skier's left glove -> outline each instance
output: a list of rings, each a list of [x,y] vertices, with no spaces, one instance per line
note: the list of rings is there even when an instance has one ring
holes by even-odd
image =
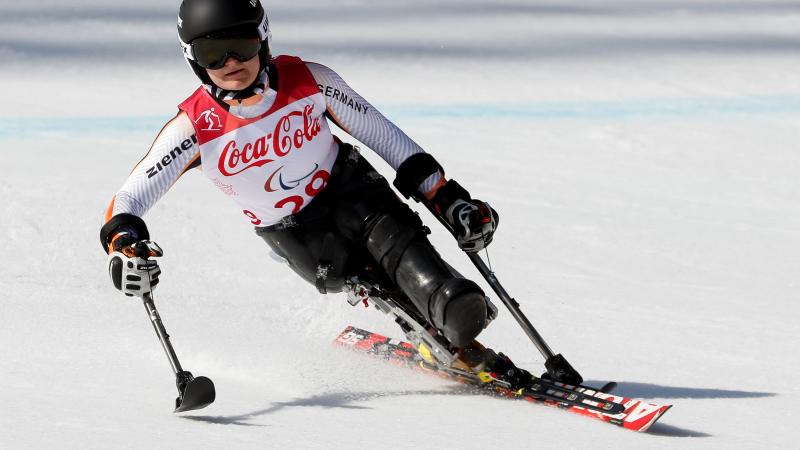
[[[496,211],[486,203],[480,200],[472,199],[469,193],[455,181],[451,180],[438,189],[431,201],[434,211],[441,215],[450,226],[456,238],[461,249],[467,252],[478,252],[490,244],[499,222],[499,217]]]
[[[159,281],[161,270],[157,261],[151,258],[162,257],[163,253],[162,249],[154,242],[147,240],[136,241],[132,234],[123,233],[113,239],[109,249],[108,266],[109,274],[115,287],[127,296],[143,297],[152,293]]]

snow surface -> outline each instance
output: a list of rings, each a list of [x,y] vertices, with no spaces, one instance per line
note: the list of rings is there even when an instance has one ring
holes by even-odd
[[[363,448],[375,449],[614,448],[796,448],[798,437],[798,275],[800,271],[800,167],[796,145],[800,136],[800,2],[739,0],[589,1],[405,1],[269,2],[276,53],[296,54],[331,66],[442,162],[449,174],[501,211],[502,224],[488,255],[497,274],[553,348],[562,353],[594,384],[618,379],[621,393],[675,406],[648,434],[637,434],[548,408],[454,392],[449,384],[329,347],[330,340],[349,323],[401,337],[390,321],[373,309],[351,308],[341,296],[322,296],[268,256],[267,247],[244,225],[236,208],[198,173],[185,176],[147,217],[152,233],[166,251],[156,302],[185,368],[215,380],[219,400],[206,410],[173,416],[174,378],[141,305],[114,292],[97,237],[104,206],[177,105],[197,84],[179,54],[174,26],[177,1],[1,0],[0,5],[0,80],[6,92],[0,119],[0,248],[6,257],[0,278],[4,298],[0,305],[0,449]],[[527,367],[540,368],[543,360],[504,310],[482,339]],[[433,241],[450,262],[475,278],[479,276],[443,230],[434,225]]]

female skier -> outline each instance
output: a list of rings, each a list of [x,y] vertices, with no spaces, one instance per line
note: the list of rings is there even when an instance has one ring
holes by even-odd
[[[110,203],[99,238],[109,257],[109,272],[115,287],[128,296],[147,296],[157,284],[160,270],[154,258],[163,254],[151,238],[142,217],[186,171],[199,167],[212,183],[239,204],[243,217],[276,254],[286,259],[294,271],[324,294],[353,290],[355,282],[370,282],[390,290],[404,310],[432,333],[444,338],[455,361],[478,371],[487,369],[507,375],[513,384],[523,384],[531,375],[517,368],[503,355],[484,348],[474,340],[495,314],[479,285],[458,275],[430,245],[422,222],[355,148],[338,140],[329,129],[329,120],[379,154],[396,171],[395,186],[404,197],[426,202],[452,229],[462,249],[475,253],[490,243],[498,222],[498,213],[446,176],[439,163],[351,88],[329,67],[290,56],[272,56],[268,18],[259,0],[184,0],[179,9],[178,30],[185,59],[203,84],[179,106],[179,113],[163,127],[146,156],[138,163]]]

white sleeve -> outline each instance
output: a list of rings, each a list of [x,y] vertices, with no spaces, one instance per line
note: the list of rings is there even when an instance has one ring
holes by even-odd
[[[182,112],[165,125],[154,141],[149,151],[130,174],[120,189],[116,194],[106,217],[106,221],[117,214],[126,213],[141,217],[165,194],[184,172],[198,164],[200,154],[193,125],[187,115]]]
[[[326,100],[328,113],[337,125],[352,136],[360,141],[377,153],[395,170],[407,159],[413,154],[424,153],[423,149],[361,96],[346,84],[338,74],[324,65],[307,62],[307,66],[311,72]],[[442,178],[442,174],[434,174],[427,178],[420,186],[420,191],[426,193],[432,190]]]

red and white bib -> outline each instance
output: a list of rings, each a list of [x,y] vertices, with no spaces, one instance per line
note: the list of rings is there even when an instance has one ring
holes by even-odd
[[[326,186],[338,149],[325,117],[326,101],[302,59],[281,55],[272,61],[278,73],[277,97],[272,107],[265,113],[257,117],[244,119],[229,113],[202,87],[179,106],[193,122],[200,150],[203,172],[214,184],[238,203],[250,222],[257,226],[267,226],[278,222],[281,218],[298,212]]]

